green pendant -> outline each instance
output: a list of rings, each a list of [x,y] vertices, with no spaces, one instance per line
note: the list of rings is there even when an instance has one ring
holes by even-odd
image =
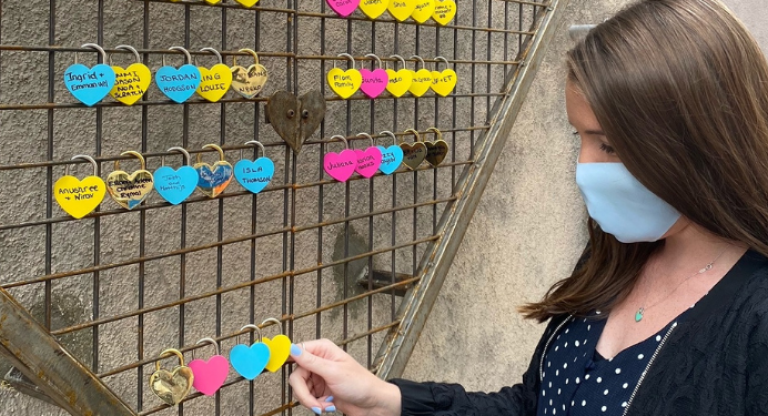
[[[644,310],[645,309],[641,307],[636,313],[635,319],[636,323],[641,321],[643,317]]]

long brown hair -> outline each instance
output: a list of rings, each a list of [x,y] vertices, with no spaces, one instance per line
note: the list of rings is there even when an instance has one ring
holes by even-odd
[[[692,221],[715,235],[739,242],[764,255],[768,255],[768,64],[758,45],[740,21],[718,0],[646,0],[632,5],[592,30],[567,55],[568,77],[581,91],[591,106],[608,139],[627,168],[641,183]],[[622,244],[590,220],[588,253],[572,275],[556,283],[540,302],[528,304],[520,308],[525,317],[542,321],[559,314],[583,315],[594,309],[609,310],[628,295],[648,258],[663,242]]]

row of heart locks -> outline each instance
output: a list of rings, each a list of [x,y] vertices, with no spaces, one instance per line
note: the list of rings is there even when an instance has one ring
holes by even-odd
[[[203,149],[215,149],[219,154],[220,160],[211,165],[202,161],[202,154],[198,152],[196,164],[190,166],[191,158],[188,151],[180,147],[173,147],[167,150],[183,153],[187,164],[177,169],[163,165],[153,173],[146,170],[145,158],[139,153],[134,151],[123,152],[121,156],[133,156],[139,159],[141,168],[131,173],[121,170],[118,159],[114,163],[114,171],[108,175],[106,184],[97,174],[99,165],[92,157],[85,155],[75,155],[72,160],[80,159],[89,161],[93,167],[93,174],[81,180],[69,174],[67,166],[67,173],[55,182],[53,189],[55,199],[63,210],[76,219],[81,219],[96,209],[108,193],[117,204],[126,209],[131,210],[139,206],[155,189],[164,200],[173,205],[181,204],[197,189],[210,198],[215,198],[225,190],[234,178],[247,190],[255,194],[261,192],[273,179],[275,168],[274,162],[266,156],[264,147],[259,141],[250,141],[245,144],[259,146],[263,155],[255,160],[242,159],[233,166],[226,160],[223,149],[215,144],[204,145]],[[346,149],[340,152],[327,152],[323,159],[324,170],[331,178],[345,183],[356,172],[365,178],[370,178],[380,171],[386,175],[392,175],[402,164],[414,171],[424,160],[436,168],[448,154],[448,145],[442,138],[442,133],[436,128],[430,128],[437,136],[436,142],[422,141],[418,131],[410,129],[405,132],[416,136],[413,144],[402,141],[398,146],[396,135],[388,130],[380,134],[393,138],[393,144],[388,147],[376,145],[373,137],[365,132],[356,136],[370,139],[372,145],[364,150],[350,148],[346,138],[340,135],[333,136],[330,140],[342,140],[345,144]]]
[[[239,344],[231,349],[229,361],[220,353],[218,343],[210,337],[202,339],[195,344],[209,343],[215,347],[215,354],[207,360],[193,359],[188,365],[184,364],[183,354],[177,349],[167,349],[162,351],[149,380],[151,391],[165,403],[172,406],[180,403],[190,392],[193,387],[206,396],[212,396],[222,387],[229,375],[230,364],[240,376],[248,380],[253,380],[266,370],[273,373],[279,370],[288,359],[292,342],[288,336],[281,334],[271,338],[263,337],[259,326],[251,324],[245,326],[238,332],[244,334],[247,329],[258,332],[258,340],[251,345]],[[178,358],[179,364],[170,371],[160,368],[160,360],[174,355]],[[264,321],[260,326],[270,323],[280,326],[281,322],[273,317]]]
[[[349,17],[357,8],[370,19],[376,19],[387,12],[395,19],[402,22],[410,18],[418,23],[423,24],[431,18],[437,23],[443,26],[447,25],[455,16],[457,9],[455,0],[326,0],[327,4],[341,17]],[[260,0],[234,0],[244,7],[252,7]],[[219,4],[222,0],[201,0],[211,5]],[[169,0],[178,3],[200,3],[200,1]]]
[[[219,63],[209,68],[193,65],[191,55],[185,48],[173,47],[168,50],[178,50],[185,54],[187,63],[178,68],[165,65],[164,56],[162,67],[156,72],[155,83],[163,94],[176,103],[184,103],[196,93],[209,102],[219,102],[231,88],[247,99],[253,99],[261,93],[268,79],[268,71],[259,61],[258,53],[249,49],[242,49],[238,52],[251,53],[255,63],[247,68],[238,65],[234,56],[232,68],[224,64],[221,54],[213,48],[204,48],[200,51],[211,52],[217,56]],[[378,68],[357,70],[354,59],[350,54],[342,53],[337,56],[351,60],[352,68],[345,71],[335,67],[327,73],[327,81],[332,90],[343,99],[348,99],[360,90],[371,99],[377,98],[385,89],[397,99],[409,91],[414,97],[421,97],[430,89],[445,98],[454,90],[457,82],[457,74],[450,67],[442,71],[426,69],[425,61],[417,55],[410,57],[421,62],[421,69],[408,69],[404,58],[398,55],[389,56],[400,61],[403,68],[399,70],[385,69],[381,59],[375,54],[364,55],[378,62]],[[141,61],[138,51],[130,45],[119,45],[115,49],[131,51],[137,61],[126,68],[115,65],[101,63],[91,67],[75,62],[64,73],[64,84],[72,96],[87,106],[93,106],[109,95],[125,105],[134,105],[147,91],[152,79],[152,71]],[[81,47],[97,49],[101,54],[104,62],[108,60],[105,50],[99,45],[88,43]],[[434,61],[441,61],[448,65],[448,61],[443,57],[436,57]]]

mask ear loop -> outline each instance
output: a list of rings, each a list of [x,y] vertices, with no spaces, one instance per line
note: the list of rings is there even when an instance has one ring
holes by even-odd
[[[77,155],[73,156],[70,160],[85,160],[91,163],[93,168],[93,176],[98,176],[97,171],[98,173],[98,164],[95,160],[95,159],[88,155],[84,155],[80,154],[82,155]],[[69,169],[70,165],[68,164],[65,168],[65,173],[68,177],[69,175]]]

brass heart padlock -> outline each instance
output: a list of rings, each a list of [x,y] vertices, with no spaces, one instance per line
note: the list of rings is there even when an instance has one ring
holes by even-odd
[[[436,127],[432,127],[426,130],[428,131],[432,131],[437,135],[437,140],[432,142],[424,141],[427,149],[427,154],[426,159],[428,163],[435,167],[442,163],[449,151],[449,145],[442,138],[442,133]]]
[[[165,403],[172,406],[180,403],[190,392],[194,381],[194,375],[191,369],[184,365],[183,353],[175,349],[166,349],[160,355],[161,359],[171,355],[175,355],[179,358],[180,365],[169,371],[160,368],[160,361],[155,362],[155,371],[150,377],[150,387],[152,392]]]
[[[286,91],[276,91],[269,99],[266,105],[266,122],[271,124],[280,137],[292,148],[295,154],[299,153],[305,140],[309,138],[319,127],[325,115],[326,109],[325,99],[319,91],[314,90],[297,97]]]
[[[258,53],[250,49],[241,49],[240,52],[246,52],[252,54],[255,63],[247,68],[237,65],[236,60],[236,55],[233,59],[233,65],[231,68],[233,78],[231,88],[247,99],[252,99],[258,95],[262,90],[268,79],[268,72],[266,68],[259,63]]]
[[[152,174],[146,170],[146,165],[143,157],[140,153],[133,151],[122,152],[120,156],[131,155],[137,157],[141,165],[141,169],[129,174],[124,171],[120,170],[120,164],[117,159],[114,163],[114,171],[107,177],[107,190],[115,202],[124,208],[130,210],[140,205],[151,192],[154,188],[154,179]]]
[[[421,142],[419,133],[414,129],[409,129],[404,132],[414,134],[415,140],[413,144],[408,143],[403,141],[399,146],[403,151],[403,163],[412,170],[415,170],[425,159],[428,153],[425,143]]]

